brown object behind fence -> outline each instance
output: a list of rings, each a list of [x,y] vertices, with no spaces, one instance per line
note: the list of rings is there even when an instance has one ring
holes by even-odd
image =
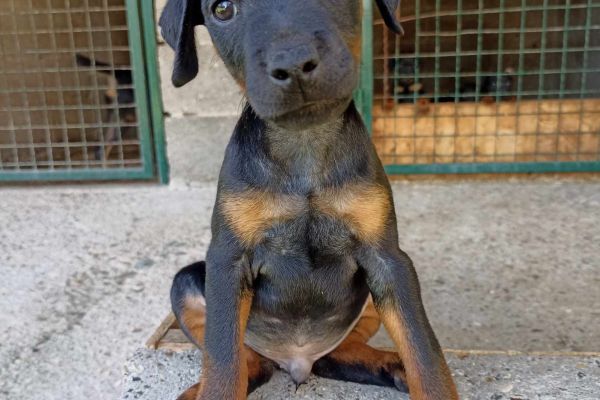
[[[546,161],[590,161],[597,160],[600,144],[600,99],[581,100],[529,100],[518,102],[507,101],[496,103],[439,103],[397,104],[389,110],[376,104],[373,110],[373,140],[384,164],[445,163],[464,162],[523,162]]]

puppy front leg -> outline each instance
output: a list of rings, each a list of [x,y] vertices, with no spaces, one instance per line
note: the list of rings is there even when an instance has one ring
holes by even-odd
[[[225,243],[212,242],[207,257],[206,296],[206,323],[202,378],[198,400],[234,400],[245,399],[247,394],[248,378],[247,364],[243,347],[244,334],[252,302],[252,293],[247,278],[248,261],[241,251],[225,241]]]
[[[458,395],[443,353],[428,320],[422,302],[417,276],[409,257],[399,249],[395,240],[375,246],[365,246],[357,253],[357,261],[366,272],[368,283],[376,307],[387,330],[394,342],[405,367],[409,391],[412,400],[458,400]]]

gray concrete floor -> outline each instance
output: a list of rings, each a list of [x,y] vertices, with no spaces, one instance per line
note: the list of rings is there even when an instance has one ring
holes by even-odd
[[[148,337],[168,311],[168,290],[172,276],[182,265],[202,258],[209,241],[209,219],[215,194],[215,176],[233,119],[170,120],[168,128],[197,141],[199,145],[181,145],[175,140],[169,142],[175,178],[171,187],[132,185],[123,186],[6,188],[0,190],[0,382],[0,399],[115,399],[122,391],[123,364]],[[445,348],[580,351],[600,351],[600,222],[600,180],[523,180],[396,183],[394,187],[402,246],[412,257],[420,274],[426,307],[442,344]],[[194,163],[205,163],[193,172]]]
[[[448,363],[452,371],[462,400],[597,400],[600,392],[600,357],[574,357],[488,355],[457,356],[453,354],[447,354]],[[126,366],[126,385],[121,400],[154,400],[175,399],[181,392],[197,382],[201,361],[198,351],[175,354],[145,350],[136,353]],[[307,383],[297,388],[288,375],[276,370],[272,379],[250,396],[248,400],[312,400],[386,400],[408,400],[408,396],[393,389],[322,379],[311,376]]]

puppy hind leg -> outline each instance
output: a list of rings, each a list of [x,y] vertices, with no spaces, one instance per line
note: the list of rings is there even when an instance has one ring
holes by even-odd
[[[333,351],[319,360],[314,364],[312,372],[316,375],[331,379],[383,386],[396,387],[399,391],[407,392],[405,370],[400,358],[396,352],[383,351],[371,347],[366,343],[378,330],[380,326],[380,318],[370,298],[369,302],[356,326],[344,341]]]
[[[181,328],[190,341],[200,348],[202,348],[204,343],[204,335],[206,320],[206,301],[204,296],[206,272],[206,263],[203,261],[187,266],[177,273],[174,279],[171,290],[171,303],[173,311]]]
[[[244,346],[248,368],[248,394],[250,394],[261,386],[269,381],[273,374],[276,365],[271,361],[258,354],[248,347]],[[197,383],[189,388],[179,396],[177,400],[196,400],[200,389],[201,383]]]
[[[206,301],[204,296],[205,290],[206,264],[202,261],[183,268],[175,277],[171,291],[172,308],[181,328],[188,338],[201,349],[203,348],[206,319]],[[245,345],[244,348],[248,369],[248,393],[250,393],[270,380],[274,370],[274,363],[260,355]],[[188,388],[177,400],[196,400],[200,387],[200,382]]]

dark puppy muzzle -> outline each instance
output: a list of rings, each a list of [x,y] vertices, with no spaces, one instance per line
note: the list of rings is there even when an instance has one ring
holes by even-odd
[[[245,44],[245,49],[248,55],[245,70],[247,96],[250,103],[259,116],[284,126],[295,125],[312,125],[325,122],[347,105],[351,98],[358,79],[358,66],[351,53],[347,44],[326,17],[327,13],[320,10],[299,10],[296,14],[276,15],[267,18],[262,14],[256,24],[262,28],[254,32]]]
[[[302,86],[310,83],[318,75],[315,71],[319,65],[320,57],[314,45],[310,44],[306,44],[290,45],[286,44],[272,49],[267,56],[267,71],[270,75],[273,82],[283,87],[289,87],[295,85]]]

